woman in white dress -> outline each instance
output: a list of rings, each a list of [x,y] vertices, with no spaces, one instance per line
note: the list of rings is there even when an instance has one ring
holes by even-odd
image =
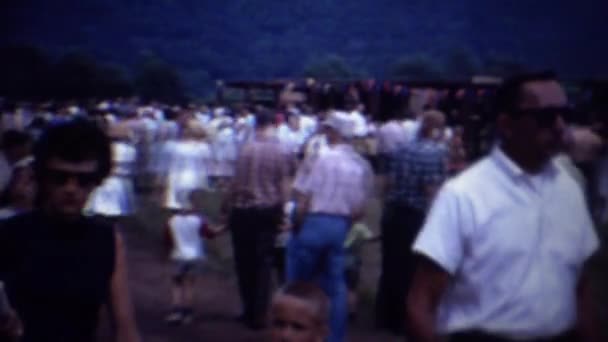
[[[213,182],[216,187],[221,189],[234,174],[234,170],[237,154],[237,142],[235,129],[233,127],[233,120],[226,116],[216,118],[212,124],[215,132],[212,142],[212,147],[213,159],[212,166],[210,170],[210,176],[213,178]]]
[[[198,190],[204,190],[208,189],[208,167],[211,157],[209,145],[204,139],[205,135],[201,125],[194,121],[190,121],[184,129],[180,138],[167,143],[163,152],[164,156],[163,160],[166,164],[164,202],[164,207],[170,209],[182,209],[182,203],[186,203],[187,196],[192,192]]]
[[[136,209],[133,182],[134,173],[137,157],[137,152],[132,142],[132,132],[127,125],[118,123],[110,126],[108,134],[113,140],[111,145],[113,162],[114,166],[110,175],[91,195],[88,203],[85,209],[86,212],[115,218],[129,216],[134,214]]]

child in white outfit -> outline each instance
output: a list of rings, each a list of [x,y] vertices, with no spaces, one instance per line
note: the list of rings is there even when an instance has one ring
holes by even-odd
[[[172,296],[172,309],[166,318],[167,323],[173,324],[190,323],[193,318],[194,289],[197,278],[201,274],[206,258],[204,238],[212,238],[222,231],[211,229],[207,219],[193,208],[190,203],[192,196],[188,196],[188,203],[183,203],[182,208],[169,218],[166,227],[166,234],[170,249],[169,257],[174,268],[173,273]]]

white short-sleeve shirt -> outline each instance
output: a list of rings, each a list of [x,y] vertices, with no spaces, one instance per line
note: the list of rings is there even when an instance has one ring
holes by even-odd
[[[532,176],[519,169],[498,147],[490,155],[448,183],[440,190],[423,227],[413,246],[414,251],[431,259],[452,275],[451,282],[440,304],[437,323],[438,332],[445,334],[468,330],[481,330],[508,338],[521,339],[553,336],[572,328],[576,320],[576,288],[582,265],[598,247],[599,243],[580,188],[570,176],[557,164],[551,163],[542,173]]]
[[[171,259],[185,261],[201,259],[205,259],[204,242],[200,234],[201,227],[205,222],[203,218],[194,214],[176,214],[168,220],[169,229],[174,243],[171,255]]]
[[[363,208],[372,191],[373,181],[373,172],[368,162],[355,152],[350,145],[342,144],[332,146],[324,153],[314,160],[310,166],[310,170],[300,171],[294,181],[294,190],[310,196],[310,213],[320,213],[344,216],[350,216]],[[304,165],[300,167],[309,167]]]

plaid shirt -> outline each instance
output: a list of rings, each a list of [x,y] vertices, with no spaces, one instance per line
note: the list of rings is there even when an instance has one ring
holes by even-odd
[[[387,195],[387,201],[390,202],[404,204],[420,210],[426,210],[429,204],[429,200],[427,191],[427,187],[440,185],[447,178],[447,150],[444,145],[425,139],[417,139],[392,154],[388,161],[388,179],[391,186]]]
[[[290,178],[290,171],[293,167],[293,162],[287,150],[282,146],[276,137],[258,137],[253,141],[246,144],[242,149],[236,163],[231,196],[231,205],[238,208],[267,207],[282,205],[285,199],[282,186]]]

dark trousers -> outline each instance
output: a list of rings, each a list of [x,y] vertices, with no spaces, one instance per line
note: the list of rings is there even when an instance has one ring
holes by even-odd
[[[276,273],[276,281],[279,286],[282,286],[285,282],[285,270],[286,264],[285,260],[286,256],[286,248],[282,247],[274,247],[274,253],[273,251],[274,256],[273,263]]]
[[[243,306],[245,322],[251,325],[260,325],[264,323],[270,297],[271,287],[271,270],[273,262],[273,251],[276,234],[281,213],[281,207],[274,208],[258,208],[234,209],[230,215],[229,226],[232,232],[233,249],[239,290]]]
[[[411,251],[411,247],[422,226],[425,216],[424,212],[405,205],[395,204],[385,204],[381,223],[382,235],[381,243],[382,266],[376,302],[376,321],[378,328],[385,329],[398,334],[403,333],[405,320],[407,295],[413,275],[415,264],[414,255]]]

